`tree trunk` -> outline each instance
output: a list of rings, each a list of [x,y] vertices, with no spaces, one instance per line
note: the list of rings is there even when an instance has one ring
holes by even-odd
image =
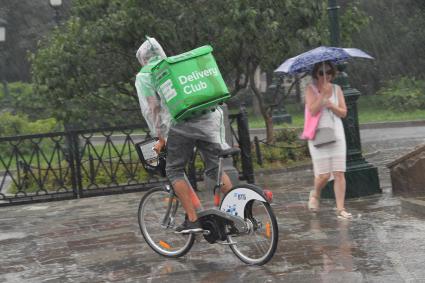
[[[302,100],[301,99],[301,93],[300,78],[297,74],[295,77],[296,82],[295,80],[296,87],[295,85],[296,89],[296,102],[299,104],[301,104]]]
[[[275,142],[274,135],[273,123],[272,116],[270,115],[266,116],[268,117],[264,117],[265,122],[266,126],[267,143],[270,144],[274,143]]]
[[[258,103],[260,107],[261,114],[265,122],[266,128],[266,139],[267,143],[274,143],[274,133],[273,129],[272,112],[265,104],[263,95],[257,87],[256,88],[254,76],[255,76],[255,71],[259,65],[255,65],[250,71],[249,78],[250,76],[250,86],[256,97],[258,101]]]

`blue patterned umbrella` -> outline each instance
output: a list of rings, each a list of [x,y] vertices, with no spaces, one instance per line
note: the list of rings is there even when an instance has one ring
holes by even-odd
[[[363,51],[359,49],[353,48],[345,48],[331,47],[321,46],[286,60],[286,61],[277,68],[274,72],[281,72],[291,74],[306,72],[310,71],[316,63],[327,61],[330,61],[336,64],[347,60],[353,57],[356,57],[370,59],[375,59]]]

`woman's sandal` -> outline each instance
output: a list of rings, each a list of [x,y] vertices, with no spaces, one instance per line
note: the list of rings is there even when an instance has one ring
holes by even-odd
[[[345,209],[341,209],[343,210],[337,210],[336,214],[339,219],[352,219],[352,214],[347,212]]]
[[[318,197],[314,196],[315,191],[310,191],[308,204],[308,208],[310,211],[317,212],[319,209],[319,205],[320,199]]]

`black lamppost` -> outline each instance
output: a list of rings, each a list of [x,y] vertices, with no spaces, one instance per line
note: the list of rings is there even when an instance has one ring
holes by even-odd
[[[339,26],[338,13],[338,9],[340,8],[337,4],[336,0],[329,0],[328,3],[328,8],[330,28],[330,37],[331,45],[334,46],[339,46],[340,42],[340,33]]]
[[[345,71],[346,64],[337,65],[340,74],[335,78],[334,82],[342,87],[347,106],[347,116],[343,121],[344,128],[347,146],[347,161],[346,182],[347,186],[346,195],[347,198],[364,196],[383,192],[380,188],[377,168],[366,161],[362,155],[361,143],[358,118],[357,105],[357,101],[360,95],[359,91],[351,87],[348,81],[348,77]],[[339,7],[336,0],[328,0],[328,7],[330,26],[330,38],[332,46],[340,46],[340,37],[338,17],[338,11]],[[322,191],[322,197],[334,197],[332,182]]]
[[[274,109],[273,108],[272,116],[272,120],[273,124],[277,124],[286,123],[291,124],[292,122],[292,118],[290,114],[288,114],[284,105],[283,97],[285,94],[285,90],[284,81],[285,77],[280,76],[279,78],[275,76],[271,85],[270,85],[268,90],[271,94],[273,98],[273,101],[278,101],[278,103]]]
[[[69,132],[72,128],[70,122],[70,112],[68,104],[64,104],[64,109],[65,113],[63,121],[64,130],[66,134],[64,144],[64,155],[66,160],[70,161],[69,156],[69,151],[72,150],[72,140],[69,134]],[[49,0],[49,5],[53,8],[55,12],[55,16],[54,18],[56,26],[59,26],[60,22],[59,11],[62,5],[62,0]]]
[[[49,5],[53,8],[55,12],[55,16],[54,18],[56,26],[59,26],[60,23],[59,10],[61,7],[63,3],[62,4],[62,0],[49,0]],[[70,130],[70,120],[69,122],[70,116],[70,112],[67,104],[64,105],[65,116],[63,121],[65,133],[66,132]]]
[[[6,77],[4,73],[5,68],[4,70],[3,66],[7,64],[5,62],[1,62],[1,66],[0,73],[2,77],[1,78],[1,82],[3,87],[5,98],[4,97],[4,102],[6,105],[6,107],[9,107],[10,100]],[[2,46],[5,44],[6,40],[6,28],[7,22],[4,20],[0,18],[0,45]],[[4,56],[6,56],[6,53],[4,53]],[[6,60],[6,57],[3,59]]]

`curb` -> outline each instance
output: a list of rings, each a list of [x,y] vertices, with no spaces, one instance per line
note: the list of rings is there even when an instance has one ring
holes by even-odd
[[[412,120],[410,121],[403,121],[381,122],[377,122],[360,124],[359,126],[360,130],[374,129],[389,128],[411,127],[414,127],[425,126],[425,120]],[[254,135],[265,134],[265,128],[252,128],[249,130],[251,135]],[[288,129],[297,129],[301,130],[303,128],[295,127],[291,127]],[[276,129],[274,130],[278,130],[280,129]]]
[[[400,198],[402,208],[404,208],[419,214],[424,215],[425,215],[425,197],[410,198],[406,198],[402,197],[403,198]]]
[[[265,174],[275,174],[284,173],[301,171],[306,170],[313,170],[312,164],[310,163],[306,164],[303,164],[291,167],[285,167],[273,169],[258,169],[254,171],[255,176],[256,175]]]
[[[389,128],[410,127],[414,127],[425,126],[425,120],[414,120],[412,121],[405,121],[383,122],[365,123],[359,125],[361,131],[362,130],[372,129]],[[250,128],[249,131],[251,136],[259,135],[261,134],[265,134],[266,128]],[[91,137],[93,141],[100,141],[106,138],[103,136],[95,135]],[[113,135],[114,138],[119,138],[123,139],[127,136],[122,134]],[[146,134],[133,134],[134,138],[135,137],[145,138]],[[303,128],[297,127],[290,127],[287,129],[295,129],[300,130]],[[279,131],[280,129],[274,129]]]
[[[414,127],[425,126],[425,120],[413,120],[411,121],[403,121],[383,122],[378,122],[370,123],[360,124],[360,129],[370,129],[389,128],[410,127]]]
[[[274,169],[256,169],[254,173],[255,175],[266,174],[274,174],[285,173],[301,171],[308,170],[313,170],[313,167],[311,162],[309,162],[309,163],[297,165],[295,166],[278,168]],[[373,157],[382,153],[378,150],[376,151],[364,154],[363,153],[363,157],[367,159],[368,158]]]

